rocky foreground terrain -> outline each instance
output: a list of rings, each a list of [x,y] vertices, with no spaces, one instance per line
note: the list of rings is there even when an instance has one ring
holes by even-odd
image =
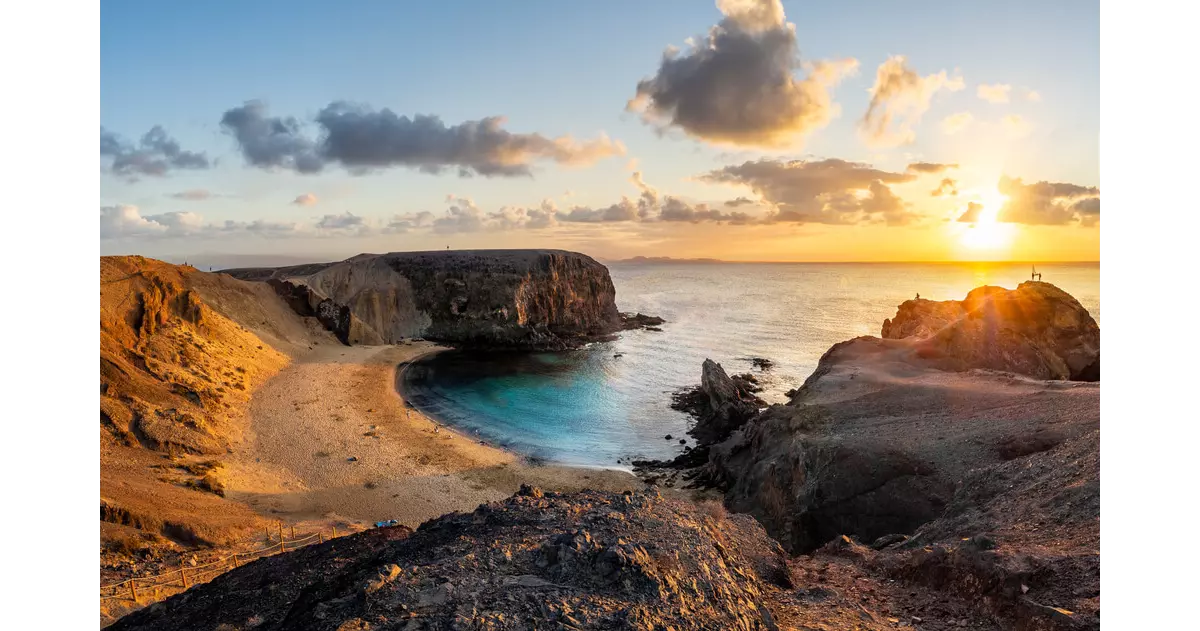
[[[528,486],[512,497],[428,521],[415,530],[382,527],[252,563],[118,620],[113,629],[1080,629],[1099,625],[1099,328],[1077,301],[1047,283],[1024,283],[1014,291],[982,287],[962,302],[909,301],[884,325],[881,338],[862,337],[833,346],[787,404],[762,409],[747,379],[727,376],[715,362],[705,362],[701,389],[689,400],[699,417],[693,433],[701,443],[674,463],[640,463],[647,478],[677,480],[723,494],[721,503],[697,503],[674,491],[548,493]],[[178,318],[188,319],[190,299],[172,300]]]

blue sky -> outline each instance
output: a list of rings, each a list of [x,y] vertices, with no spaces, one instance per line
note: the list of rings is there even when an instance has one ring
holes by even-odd
[[[466,197],[486,211],[553,198],[561,205],[605,206],[639,191],[629,180],[631,158],[650,186],[693,202],[719,203],[733,192],[694,180],[698,174],[754,158],[838,158],[901,172],[912,161],[979,164],[988,177],[1001,175],[1098,187],[1099,79],[1099,13],[1095,2],[783,2],[788,22],[794,23],[801,60],[856,58],[860,68],[829,90],[841,114],[797,143],[782,148],[730,147],[689,137],[676,127],[661,133],[625,107],[640,80],[654,76],[665,48],[704,34],[723,17],[713,2],[666,0],[653,2],[453,2],[449,3],[317,2],[193,3],[105,2],[101,14],[101,122],[105,129],[132,141],[159,124],[183,147],[215,159],[214,167],[128,181],[109,172],[101,176],[100,206],[134,205],[143,216],[172,212],[199,213],[206,221],[307,220],[330,212],[375,217],[424,211],[443,213],[447,195]],[[590,139],[602,133],[624,145],[626,154],[574,168],[543,161],[533,165],[533,177],[460,177],[451,172],[433,175],[399,167],[358,177],[336,167],[313,176],[251,168],[219,124],[223,113],[251,99],[266,101],[272,114],[310,120],[330,102],[344,100],[392,110],[401,115],[436,114],[448,125],[500,115],[508,131]],[[921,77],[942,71],[962,79],[963,89],[935,93],[908,146],[878,148],[863,142],[856,125],[867,108],[877,67],[893,55],[903,55]],[[305,248],[352,254],[364,248],[409,249],[420,245],[416,234],[381,240],[206,241],[206,237],[105,239],[101,250],[169,255],[222,250],[304,253]],[[969,112],[976,122],[973,133],[943,134],[939,121],[958,112]],[[487,235],[499,245],[555,244],[554,232],[536,235]],[[998,141],[997,127],[1004,116],[1020,116],[1027,131],[1018,141]],[[1009,103],[988,103],[975,94],[978,84],[1010,84]],[[195,188],[222,196],[188,203],[168,195]],[[321,202],[310,208],[288,203],[302,193],[313,193]],[[671,250],[669,236],[646,241],[653,254]],[[1024,99],[1025,90],[1037,91],[1039,102]]]

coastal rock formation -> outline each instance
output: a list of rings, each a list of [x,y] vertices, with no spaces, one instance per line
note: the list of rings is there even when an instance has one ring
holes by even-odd
[[[607,268],[586,255],[558,250],[479,250],[364,254],[337,263],[305,265],[270,269],[262,268],[226,270],[228,274],[241,279],[267,281],[302,315],[316,317],[345,344],[387,344],[418,337],[454,345],[481,348],[566,349],[607,336],[623,327],[615,302],[615,291]]]
[[[728,509],[754,515],[789,552],[810,552],[846,538],[894,551],[871,562],[895,577],[978,596],[998,614],[1034,628],[1072,628],[1098,626],[1099,560],[1099,384],[1062,380],[1098,372],[1098,326],[1074,299],[1047,283],[1026,283],[1016,290],[980,288],[962,302],[908,301],[884,327],[885,338],[861,337],[833,345],[787,404],[770,406],[705,451],[706,461],[697,467],[695,458],[677,458],[676,466],[693,467],[681,477],[722,489]],[[875,558],[869,549],[854,543],[859,559]]]
[[[703,363],[700,386],[676,393],[673,398],[672,408],[694,415],[697,420],[696,425],[688,432],[703,445],[723,440],[757,413],[766,403],[754,394],[759,390],[751,375],[746,375],[730,378],[719,363],[707,358]]]
[[[766,601],[791,581],[783,552],[750,517],[706,513],[690,502],[662,498],[656,491],[620,494],[587,492],[563,495],[526,487],[505,501],[482,505],[470,514],[452,514],[427,522],[417,530],[382,528],[251,563],[190,591],[120,619],[112,630],[245,628],[252,619],[256,629],[374,629],[379,628],[462,629],[779,629]]]
[[[975,288],[961,301],[909,300],[900,305],[895,317],[884,321],[880,336],[886,339],[913,338],[922,342],[915,349],[923,358],[937,360],[941,368],[956,370],[983,368],[1013,372],[1041,379],[1099,380],[1100,329],[1089,313],[1070,295],[1049,283],[1028,280],[1013,290],[990,286]]]

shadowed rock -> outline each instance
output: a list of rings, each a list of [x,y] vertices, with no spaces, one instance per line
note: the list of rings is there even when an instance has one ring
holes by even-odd
[[[615,304],[615,290],[606,267],[586,255],[558,250],[479,250],[364,254],[336,263],[270,268],[235,269],[224,272],[241,279],[267,281],[301,314],[316,317],[346,344],[384,344],[419,337],[433,341],[474,348],[565,349],[607,337],[624,326]]]

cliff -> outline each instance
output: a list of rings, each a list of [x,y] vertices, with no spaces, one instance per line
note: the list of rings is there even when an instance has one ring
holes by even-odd
[[[895,575],[977,596],[1000,616],[1041,621],[1028,628],[1070,628],[1098,626],[1099,564],[1099,384],[1075,382],[1094,365],[1098,381],[1099,330],[1091,316],[1069,295],[1048,283],[1025,283],[1013,291],[989,287],[973,290],[963,302],[907,301],[883,327],[884,338],[860,337],[833,345],[789,403],[763,409],[725,439],[696,447],[708,459],[697,468],[694,459],[679,458],[677,464],[696,467],[682,477],[722,490],[728,509],[751,514],[790,552],[810,552],[846,537],[897,552],[876,561]],[[965,540],[976,537],[988,542],[983,548]],[[1069,616],[1055,613],[1054,607],[1075,612]]]
[[[237,279],[267,281],[302,315],[316,317],[345,344],[386,344],[417,337],[454,345],[487,348],[567,349],[603,337],[622,328],[615,302],[615,290],[606,268],[586,255],[556,250],[479,250],[363,254],[338,263],[305,265],[271,269],[263,268],[225,270]]]

